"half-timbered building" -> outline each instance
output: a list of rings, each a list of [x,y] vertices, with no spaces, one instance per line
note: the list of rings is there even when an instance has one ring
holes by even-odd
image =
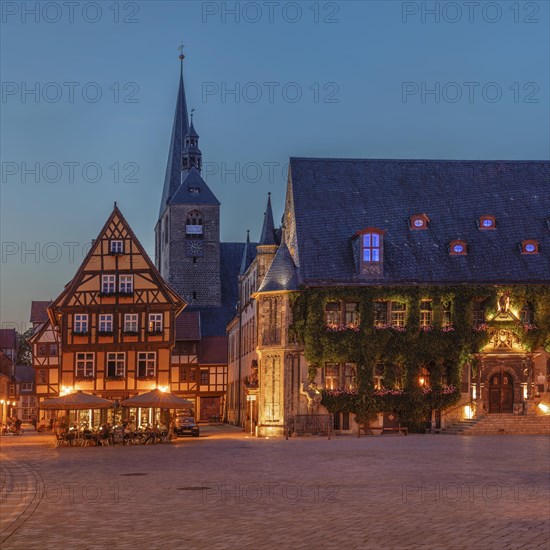
[[[170,388],[171,354],[175,336],[175,318],[183,310],[185,303],[164,281],[116,205],[73,279],[48,307],[49,319],[34,336],[34,363],[37,373],[36,387],[38,396],[54,397],[67,391],[80,390],[118,401],[160,387]],[[52,360],[59,349],[59,364]]]

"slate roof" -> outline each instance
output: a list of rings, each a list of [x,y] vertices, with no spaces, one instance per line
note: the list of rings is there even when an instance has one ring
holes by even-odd
[[[169,197],[173,196],[180,185],[181,181],[181,161],[184,139],[189,130],[188,115],[183,77],[183,69],[181,69],[178,93],[171,137],[164,184],[159,213],[159,220],[162,215],[167,205]]]
[[[257,251],[256,247],[258,243],[250,243],[249,232],[247,232],[247,239],[244,247],[239,274],[243,275],[252,263],[256,257]]]
[[[186,204],[209,205],[220,205],[220,203],[199,173],[196,168],[192,167],[188,172],[181,172],[182,182],[181,184],[169,202],[171,204]],[[199,188],[199,193],[191,193],[189,188]]]
[[[228,364],[228,355],[227,336],[211,336],[202,339],[199,344],[198,351],[198,362],[201,364]]]
[[[30,322],[34,324],[35,323],[42,323],[48,321],[48,317],[47,310],[52,301],[34,301],[34,299],[31,303],[31,307]]]
[[[17,334],[15,328],[7,328],[3,329],[0,329],[0,349],[13,349],[17,348]]]
[[[283,241],[279,247],[271,264],[257,292],[257,293],[277,291],[291,291],[298,290],[300,285],[299,276],[296,267],[286,243]]]
[[[306,284],[355,283],[370,284],[363,279],[359,280],[352,250],[352,238],[357,231],[370,227],[384,229],[384,277],[375,283],[415,284],[468,283],[550,283],[550,161],[472,161],[329,159],[291,158],[290,173],[296,221],[297,252],[300,274]],[[467,256],[449,256],[448,243],[455,239],[467,241],[468,252]],[[540,244],[540,253],[536,255],[521,255],[519,245],[525,239],[537,239]],[[426,214],[430,221],[427,230],[410,230],[409,217],[415,214]],[[479,217],[488,214],[496,216],[496,230],[479,230],[477,223]]]
[[[181,341],[197,341],[201,339],[200,320],[200,311],[192,311],[184,310],[176,319],[176,324],[175,328],[176,340]]]
[[[33,366],[21,365],[15,365],[15,378],[17,382],[24,382],[22,383],[34,382],[34,374],[35,372]]]
[[[266,210],[264,214],[264,218],[262,230],[259,245],[274,245],[278,244],[275,236],[275,232],[273,216],[271,202],[271,193],[268,193],[268,200]]]

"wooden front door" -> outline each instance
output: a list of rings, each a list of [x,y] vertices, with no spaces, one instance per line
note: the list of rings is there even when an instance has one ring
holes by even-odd
[[[513,389],[513,379],[511,375],[503,371],[499,371],[491,376],[489,383],[489,413],[512,413],[514,400]]]

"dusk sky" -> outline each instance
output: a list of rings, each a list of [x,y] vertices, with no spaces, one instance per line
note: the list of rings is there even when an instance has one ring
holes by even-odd
[[[149,254],[154,258],[154,231],[163,185],[179,75],[178,45],[185,44],[184,76],[189,110],[193,108],[204,162],[203,176],[222,204],[222,241],[243,241],[249,228],[255,241],[259,236],[267,192],[271,190],[276,221],[283,213],[287,164],[290,156],[320,157],[549,160],[549,139],[549,2],[438,2],[438,13],[425,12],[437,5],[433,2],[365,1],[339,2],[228,2],[152,1],[148,2],[74,2],[74,12],[64,2],[47,2],[34,14],[35,2],[3,2],[1,26],[1,231],[2,251],[0,288],[2,326],[24,325],[29,319],[31,300],[54,299],[76,272],[91,240],[96,237],[116,202]]]

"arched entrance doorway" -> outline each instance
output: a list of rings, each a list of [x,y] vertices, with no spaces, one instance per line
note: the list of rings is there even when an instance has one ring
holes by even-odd
[[[489,380],[489,413],[513,413],[514,396],[513,377],[510,373],[501,370],[492,374]]]

